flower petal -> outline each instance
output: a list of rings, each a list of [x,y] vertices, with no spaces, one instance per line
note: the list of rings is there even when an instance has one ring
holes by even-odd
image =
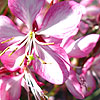
[[[70,32],[66,34],[66,35],[63,39],[60,45],[62,47],[68,46],[72,40],[73,37],[77,34],[78,30],[78,28],[75,28],[75,30],[72,30],[71,34]]]
[[[96,87],[96,84],[94,79],[90,71],[86,71],[88,72],[84,74],[83,72],[81,75],[77,75],[72,69],[69,76],[69,77],[66,81],[65,83],[69,91],[78,99],[83,99],[87,96],[91,94]]]
[[[88,71],[85,76],[86,80],[87,91],[85,95],[85,96],[89,96],[96,88],[96,83],[94,78],[93,77],[93,76],[90,71]]]
[[[69,72],[70,68],[66,61],[62,58],[62,55],[64,55],[64,59],[66,55],[67,57],[66,52],[65,54],[62,50],[61,52],[59,47],[59,53],[54,51],[48,46],[39,46],[38,44],[37,48],[38,56],[43,60],[41,61],[36,57],[35,56],[34,64],[34,68],[35,72],[48,81],[54,84],[61,84],[67,79]],[[60,53],[61,55],[58,54]],[[45,63],[42,62],[44,61]]]
[[[6,47],[14,42],[18,41],[20,39],[22,39],[20,38],[24,36],[25,35],[21,33],[14,24],[8,17],[1,15],[0,18],[0,46],[0,50],[4,50],[5,48]],[[3,43],[2,45],[1,41],[2,42],[8,39],[12,38],[13,37],[15,38],[13,40],[6,43]]]
[[[23,49],[25,48],[20,48],[22,49],[18,50],[10,56],[8,55],[12,52],[14,51],[12,50],[10,50],[4,53],[1,57],[1,59],[0,57],[2,64],[3,62],[4,68],[5,66],[8,70],[13,71],[14,71],[20,68],[20,64],[22,63],[24,56],[25,55],[23,55],[25,50]]]
[[[49,36],[58,36],[59,38],[63,38],[65,34],[66,33],[71,31],[72,33],[72,30],[76,28],[80,21],[82,14],[82,6],[81,6],[77,3],[73,1],[63,1],[58,3],[57,3],[52,6],[51,7],[45,16],[42,24],[41,27],[40,31],[37,32],[37,34],[41,34]]]
[[[94,60],[92,66],[93,69],[100,78],[100,54],[98,55],[94,58]]]
[[[93,60],[94,62],[94,57],[92,57],[88,59],[85,63],[82,70],[84,74],[85,73],[92,67]]]
[[[1,77],[0,80],[0,100],[2,99],[3,100],[18,100],[20,96],[21,92],[21,82],[23,75],[22,73],[21,75],[17,76],[12,76],[14,77],[9,76]]]
[[[20,19],[27,25],[29,29],[32,29],[32,24],[34,21],[36,16],[39,12],[41,8],[42,8],[44,4],[44,0],[8,0],[8,5],[13,14]]]
[[[85,34],[88,30],[89,29],[89,25],[82,21],[81,21],[79,25],[79,30],[80,28],[81,33]]]
[[[1,15],[0,18],[0,38],[3,38],[8,37],[9,38],[17,36],[23,36],[23,35],[17,28],[14,24],[8,17]]]
[[[87,13],[86,14],[90,16],[95,16],[96,17],[100,12],[100,7],[93,5],[88,7],[87,7],[86,11]]]
[[[71,69],[70,74],[68,78],[65,83],[68,89],[72,94],[72,96],[73,94],[76,98],[81,99],[85,98],[84,94],[82,92],[81,87],[77,79],[76,73],[72,70]]]
[[[90,34],[92,35],[88,35],[84,37],[79,39],[72,43],[69,47],[65,48],[65,50],[70,57],[74,57],[79,58],[87,56],[92,50],[95,46],[99,38],[99,35],[97,34]]]
[[[80,4],[85,6],[89,6],[91,4],[93,4],[91,3],[95,0],[81,0]]]

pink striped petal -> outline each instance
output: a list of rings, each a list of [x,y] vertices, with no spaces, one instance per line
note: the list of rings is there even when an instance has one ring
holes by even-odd
[[[82,70],[84,74],[85,73],[92,67],[93,60],[94,62],[94,57],[92,57],[88,59],[84,65]]]
[[[72,69],[68,78],[65,83],[69,91],[70,91],[72,95],[79,99],[81,99],[85,98],[84,93],[82,93],[81,87],[77,79],[76,73],[75,73]]]
[[[70,57],[74,57],[79,58],[87,56],[92,50],[95,46],[99,38],[99,35],[97,34],[90,34],[92,35],[88,35],[84,37],[79,39],[72,43],[69,47],[65,48],[65,49],[67,53]]]
[[[64,1],[57,3],[52,6],[51,7],[45,16],[42,24],[41,27],[40,31],[37,32],[37,34],[41,34],[49,36],[55,36],[61,38],[63,38],[65,34],[65,33],[69,33],[71,31],[72,33],[72,30],[76,28],[80,21],[82,14],[83,7],[81,6],[77,3],[73,1]]]
[[[21,39],[21,38],[25,35],[21,33],[14,24],[8,17],[1,15],[0,17],[0,50],[4,50],[7,46]],[[1,42],[2,42],[8,39],[13,38],[11,37],[15,37],[15,39],[9,42],[2,44]]]
[[[23,36],[23,35],[17,28],[14,24],[8,17],[1,15],[0,18],[0,38],[9,38],[19,36]]]
[[[9,76],[1,77],[0,80],[0,100],[18,100],[20,96],[21,92],[21,82],[23,75],[22,73],[21,75],[17,76],[11,76],[13,77]]]
[[[89,26],[89,25],[85,23],[82,21],[81,20],[79,27],[79,28],[81,32],[81,33],[86,34],[87,30],[88,32]]]
[[[73,37],[77,34],[78,30],[78,28],[74,28],[76,29],[71,31],[72,32],[67,33],[65,37],[63,37],[63,39],[60,45],[62,47],[68,46],[71,42]]]
[[[93,69],[100,78],[100,54],[98,55],[94,58],[94,60],[92,66]]]
[[[85,75],[84,73],[80,75],[80,76],[76,74],[72,69],[69,76],[69,77],[65,83],[69,91],[78,99],[84,99],[84,98],[92,93],[96,87],[96,84],[94,79],[90,71],[88,71]]]
[[[81,0],[80,4],[84,5],[85,6],[89,6],[91,4],[93,4],[91,3],[95,0]]]
[[[18,50],[10,56],[8,55],[14,50],[9,50],[2,55],[0,59],[1,59],[1,61],[6,68],[11,71],[14,71],[20,68],[20,64],[22,63],[24,56],[25,55],[23,55],[25,50],[23,49],[25,48],[20,48],[22,49]]]
[[[65,81],[66,81],[67,78],[69,73],[70,67],[67,63],[63,58],[63,57],[67,59],[68,59],[68,58],[65,52],[63,52],[59,47],[58,52],[54,51],[48,46],[39,46],[38,44],[37,49],[37,51],[40,58],[45,62],[43,65],[42,61],[41,63],[39,59],[35,57],[34,63],[33,67],[34,65],[34,68],[35,72],[48,81],[54,84],[61,84]]]
[[[87,91],[85,94],[85,96],[89,96],[96,88],[96,83],[94,78],[93,77],[93,76],[90,71],[88,71],[85,76],[86,81]]]
[[[91,6],[87,7],[86,11],[87,13],[86,14],[90,16],[95,16],[96,17],[100,12],[100,7],[96,6],[92,5],[94,6]]]
[[[43,6],[44,4],[44,0],[8,0],[8,5],[13,14],[20,19],[27,25],[29,29],[32,29],[32,23],[33,23],[35,19],[37,14],[38,14],[40,10]]]

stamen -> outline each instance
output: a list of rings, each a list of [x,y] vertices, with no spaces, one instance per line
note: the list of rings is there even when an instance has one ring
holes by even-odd
[[[24,44],[22,43],[27,40],[28,34],[24,37],[23,38],[23,39],[17,42],[10,46],[15,46],[20,44]]]
[[[31,55],[32,49],[32,40],[31,38],[29,45],[29,55]]]
[[[54,42],[48,43],[39,42],[35,37],[35,40],[38,44],[43,45],[54,45]]]
[[[10,57],[18,48],[17,46],[8,56]]]
[[[20,62],[20,67],[22,65],[26,56],[27,55],[25,55],[21,63]]]
[[[43,60],[38,56],[36,54],[36,57],[40,60],[42,64],[50,64],[52,63],[48,63]]]
[[[28,55],[31,55],[32,48],[32,44],[33,40],[28,38],[26,46],[25,54],[27,55],[28,52]]]
[[[37,56],[38,54],[36,47],[35,36],[35,32],[33,35],[33,39],[34,51]]]
[[[9,49],[11,48],[9,47],[7,47],[1,54],[0,52],[0,56],[1,56]]]
[[[14,37],[11,38],[1,42],[1,44],[8,42],[14,39]]]
[[[24,71],[25,75],[26,83],[30,88],[36,100],[41,100],[41,97],[45,100],[45,96],[47,98],[44,94],[40,87],[39,87],[34,79],[31,74],[28,68],[25,70]]]

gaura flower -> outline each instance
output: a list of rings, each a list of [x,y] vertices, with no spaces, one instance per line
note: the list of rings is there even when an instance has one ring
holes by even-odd
[[[88,96],[91,95],[96,88],[96,81],[94,80],[96,79],[99,84],[100,82],[100,78],[99,80],[100,76],[100,73],[99,75],[100,69],[100,54],[94,57],[89,58],[85,63],[83,66],[83,69],[82,67],[78,67],[71,69],[69,76],[69,77],[65,83],[68,89],[75,97],[79,99],[83,99]],[[95,76],[95,79],[94,78]]]
[[[92,93],[96,88],[96,84],[95,79],[94,79],[92,74],[90,70],[86,70],[84,71],[83,72],[84,68],[78,67],[76,68],[73,69],[75,70],[71,69],[70,74],[68,78],[65,83],[68,89],[72,94],[74,96],[78,99],[83,99],[91,94],[92,94]],[[88,67],[87,65],[86,67]]]
[[[0,27],[0,36],[1,42],[0,46],[1,50],[5,50],[1,53],[1,60],[4,65],[8,70],[13,71],[19,68],[21,68],[21,66],[23,63],[24,58],[26,57],[29,59],[30,59],[29,55],[33,55],[34,61],[33,59],[34,71],[37,73],[45,79],[52,83],[59,84],[63,83],[67,78],[68,76],[68,72],[70,68],[68,63],[69,63],[68,57],[67,56],[63,49],[56,45],[55,42],[47,43],[45,43],[45,37],[49,37],[49,40],[53,38],[50,37],[58,38],[57,39],[61,40],[67,33],[68,32],[72,32],[73,29],[74,31],[79,22],[82,15],[81,10],[82,10],[80,5],[77,3],[73,1],[65,2],[67,1],[57,3],[52,6],[49,10],[45,16],[40,29],[36,30],[37,29],[33,30],[32,25],[34,21],[35,23],[35,19],[39,13],[44,4],[44,0],[39,1],[37,0],[29,0],[28,3],[24,0],[19,1],[17,0],[8,0],[8,4],[10,9],[14,15],[22,20],[27,26],[29,30],[29,32],[25,34],[20,32],[9,18],[5,16],[0,16],[0,22],[1,20]],[[54,73],[59,73],[59,78],[57,74]],[[70,23],[70,20],[74,20],[72,21]],[[34,2],[34,6],[33,4]],[[66,62],[65,60],[66,58]]]
[[[77,25],[79,24],[82,14],[82,6],[81,6],[77,3],[73,1],[65,1],[57,3],[51,6],[51,7],[46,14],[44,18],[40,28],[38,30],[36,23],[36,19],[44,4],[44,0],[8,0],[8,5],[13,14],[21,20],[27,27],[29,31],[26,33],[22,33],[8,17],[0,15],[0,50],[4,51],[0,54],[0,58],[5,68],[12,72],[17,72],[16,75],[18,74],[17,70],[22,70],[22,74],[24,74],[26,80],[24,81],[30,86],[31,90],[35,97],[39,92],[40,97],[42,93],[40,88],[38,87],[36,82],[35,82],[34,78],[31,73],[30,65],[34,67],[33,68],[34,72],[38,74],[45,79],[50,82],[54,84],[62,84],[68,77],[70,69],[70,63],[67,55],[63,48],[59,46],[62,41],[63,37],[66,36],[67,33],[71,33],[77,29]],[[5,84],[7,77],[1,79],[1,85]],[[11,81],[12,77],[10,77],[8,82],[13,83],[13,81]],[[56,45],[56,39],[60,41]],[[18,79],[20,80],[19,81],[23,78],[22,77]],[[18,76],[14,76],[13,78],[17,77]],[[34,25],[34,28],[31,26]],[[32,86],[34,86],[35,90]],[[49,41],[51,42],[46,42]],[[6,93],[8,92],[7,90]]]
[[[97,55],[97,56],[89,58],[84,65],[84,71],[83,69],[84,73],[86,70],[90,70],[92,74],[96,79],[99,84],[100,82],[100,78],[99,80],[100,76],[100,54]]]

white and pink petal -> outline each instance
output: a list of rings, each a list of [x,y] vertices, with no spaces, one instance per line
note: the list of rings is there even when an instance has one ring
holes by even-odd
[[[57,3],[51,6],[51,7],[48,11],[44,18],[43,22],[41,26],[41,29],[36,33],[38,34],[42,34],[48,36],[55,36],[59,38],[63,38],[66,32],[67,33],[72,32],[72,30],[74,30],[78,25],[80,21],[81,17],[83,13],[82,10],[83,12],[83,6],[82,6],[79,4],[73,1],[63,1],[58,3]]]
[[[81,0],[80,4],[84,6],[89,6],[91,4],[93,4],[91,3],[95,0]]]
[[[100,54],[98,55],[94,58],[94,60],[92,64],[92,68],[100,78]]]
[[[78,99],[83,99],[88,96],[93,92],[96,87],[96,84],[94,79],[90,71],[86,71],[88,72],[84,74],[83,72],[81,75],[79,75],[76,73],[74,72],[76,71],[71,70],[70,74],[68,78],[65,83],[69,91]]]
[[[5,67],[10,71],[15,71],[20,68],[20,64],[21,64],[23,60],[25,55],[24,56],[25,48],[24,47],[16,51],[11,55],[9,57],[9,54],[11,54],[15,48],[11,49],[10,49],[1,56],[0,59],[4,66]]]
[[[63,51],[59,51],[59,53],[54,51],[48,46],[39,46],[38,44],[37,49],[38,56],[43,60],[41,62],[36,56],[35,58],[33,68],[34,66],[34,71],[42,77],[48,81],[54,84],[61,84],[65,82],[68,77],[70,68],[70,66],[65,60],[62,56],[63,55]],[[66,53],[65,54],[66,56]]]
[[[22,74],[18,76],[6,76],[0,77],[0,100],[18,100],[20,98],[21,90],[21,81],[23,77],[23,74]]]
[[[84,37],[77,39],[75,42],[71,43],[72,44],[68,47],[66,47],[64,48],[67,53],[69,57],[81,58],[87,56],[93,49],[98,41],[100,36],[97,34],[92,34],[88,35]]]
[[[40,11],[44,4],[44,0],[8,0],[8,5],[13,14],[20,19],[27,25],[30,30],[32,30],[32,25],[35,20],[35,19],[37,15]]]
[[[15,25],[8,17],[1,15],[0,18],[0,50],[4,50],[8,45],[10,45],[15,42],[18,41],[23,38],[24,34],[19,31]],[[12,38],[15,38],[10,41],[5,43],[2,43],[2,42],[7,40]]]
[[[69,91],[70,91],[73,96],[74,96],[78,99],[84,99],[85,97],[85,96],[81,89],[81,86],[78,80],[77,79],[76,73],[72,70],[71,70],[68,78],[65,83]]]
[[[92,74],[91,75],[91,71],[87,71],[87,73],[85,75],[86,82],[87,92],[85,93],[85,97],[91,95],[96,88],[96,83],[94,78]]]

